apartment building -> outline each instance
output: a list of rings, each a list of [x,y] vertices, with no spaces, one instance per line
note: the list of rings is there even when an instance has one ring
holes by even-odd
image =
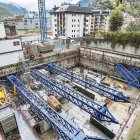
[[[38,13],[34,12],[30,12],[25,15],[24,16],[22,20],[17,24],[19,25],[16,25],[16,28],[19,30],[34,29],[38,29],[40,25],[39,24],[39,17]]]
[[[105,31],[107,31],[109,28],[109,24],[108,23],[110,11],[108,10],[93,10],[91,20],[91,29],[90,34],[95,34],[95,32],[100,30]]]
[[[5,29],[4,24],[3,22],[0,22],[0,39],[2,39],[6,37]]]
[[[134,16],[127,13],[123,13],[124,20],[123,24],[123,28],[127,28],[128,25],[133,22],[134,24],[134,22],[138,22],[139,20],[139,18],[138,17],[134,17]]]
[[[49,11],[46,12],[47,24],[47,28],[50,29],[51,29],[52,25],[52,21],[51,16],[49,12]]]
[[[16,36],[17,34],[16,30],[15,17],[8,17],[4,19],[3,20],[6,33],[6,36]]]
[[[7,39],[3,38],[3,40],[1,37],[0,41],[0,67],[3,66],[4,66],[17,63],[18,61],[19,63],[19,59],[25,60],[24,59],[23,51],[22,49],[21,42],[20,38],[12,37],[14,38],[5,38]],[[0,35],[1,36],[1,32]]]
[[[92,10],[88,7],[81,7],[76,5],[64,4],[59,7],[54,7],[50,13],[52,18],[52,32],[54,36],[64,36],[73,38],[77,37],[81,37],[85,36],[85,35],[90,33],[91,24]]]

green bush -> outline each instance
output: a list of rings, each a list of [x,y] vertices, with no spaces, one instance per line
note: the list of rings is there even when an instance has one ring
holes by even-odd
[[[124,49],[127,45],[129,45],[137,49],[140,47],[140,32],[101,32],[102,38],[99,39],[89,36],[86,37],[82,40],[85,41],[88,46],[91,42],[94,42],[95,44],[100,43],[105,43],[103,42],[111,43],[111,47],[114,48],[118,45],[122,45]]]
[[[118,10],[113,10],[110,15],[109,21],[109,25],[110,31],[118,31],[121,27],[123,24],[124,19],[122,13]]]

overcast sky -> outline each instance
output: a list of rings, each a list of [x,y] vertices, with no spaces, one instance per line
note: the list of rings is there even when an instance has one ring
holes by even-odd
[[[38,0],[0,0],[0,2],[9,3],[14,3],[21,6],[25,8],[29,11],[37,11],[38,9],[38,2],[37,4]],[[59,5],[64,2],[67,2],[78,3],[76,2],[80,0],[46,0],[46,7],[47,9],[51,9],[54,5]]]

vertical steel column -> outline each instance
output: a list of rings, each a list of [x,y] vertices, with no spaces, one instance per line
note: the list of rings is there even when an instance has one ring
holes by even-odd
[[[46,11],[45,4],[45,0],[38,0],[38,5],[39,15],[40,27],[41,41],[41,42],[45,42],[47,38],[47,26]]]

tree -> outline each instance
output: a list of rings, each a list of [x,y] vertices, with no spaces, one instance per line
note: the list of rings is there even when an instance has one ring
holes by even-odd
[[[109,9],[112,10],[113,8],[113,2],[110,0],[104,0],[102,3],[102,4],[105,9]]]
[[[124,19],[122,14],[119,10],[115,10],[111,12],[113,13],[110,14],[109,23],[110,31],[118,31],[121,27],[123,25],[123,21]]]
[[[130,23],[126,29],[127,31],[134,32],[140,32],[140,22],[135,22],[137,23],[131,22],[133,23]]]

